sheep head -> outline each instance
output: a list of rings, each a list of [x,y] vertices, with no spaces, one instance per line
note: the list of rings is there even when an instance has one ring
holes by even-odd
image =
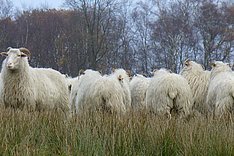
[[[86,74],[83,72],[86,72],[82,69],[80,69],[78,75],[78,76]]]
[[[130,80],[130,74],[128,70],[128,72],[123,69],[119,68],[120,69],[114,69],[113,73],[117,78],[119,81],[124,81],[125,79],[128,83]]]
[[[231,68],[229,63],[225,63],[221,61],[213,61],[215,62],[211,62],[210,64],[212,68],[212,71],[218,72],[231,71]]]
[[[20,48],[18,49],[9,47],[7,52],[2,52],[0,53],[1,55],[6,57],[5,62],[5,66],[6,64],[7,69],[11,70],[15,70],[19,69],[23,61],[20,60],[27,59],[30,55],[30,51],[28,49],[24,48]]]
[[[200,72],[205,70],[203,66],[202,65],[195,62],[196,61],[190,61],[192,60],[188,59],[184,61],[184,66],[182,72],[183,70],[187,71],[192,70],[194,72]]]
[[[225,63],[221,61],[214,61],[210,63],[210,65],[212,68],[219,67],[223,66],[230,67],[230,64],[229,63]]]

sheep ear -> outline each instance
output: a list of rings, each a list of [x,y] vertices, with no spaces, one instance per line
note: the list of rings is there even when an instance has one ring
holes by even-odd
[[[200,64],[203,69],[205,70],[205,66],[201,64]]]
[[[151,76],[155,76],[155,72],[159,71],[157,70],[159,69],[154,69],[151,73],[150,71]]]
[[[130,77],[131,77],[131,71],[130,70],[126,70],[127,75]]]
[[[79,72],[79,76],[82,75],[84,75],[85,74],[83,69],[80,69]]]
[[[173,73],[171,69],[168,69],[169,74],[170,73]]]
[[[146,77],[147,77],[147,74],[146,73],[142,73],[143,76]]]
[[[26,57],[26,55],[29,59],[31,55],[30,51],[26,48],[22,48],[24,47],[18,49],[24,54],[21,54],[22,57]]]
[[[3,56],[7,57],[8,55],[8,53],[6,52],[1,52],[0,54]]]
[[[70,85],[72,84],[68,85],[68,90],[71,91],[72,85]]]
[[[158,69],[154,69],[153,72],[154,74],[157,70],[158,72]]]
[[[102,70],[97,71],[102,75],[102,73],[103,75]]]

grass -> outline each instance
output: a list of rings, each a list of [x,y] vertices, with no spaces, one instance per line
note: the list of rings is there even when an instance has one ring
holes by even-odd
[[[140,112],[132,112],[120,117],[114,115],[98,113],[94,114],[90,113],[79,116],[75,116],[68,120],[64,120],[60,115],[53,112],[33,112],[29,113],[22,111],[0,110],[0,155],[88,155],[118,155],[122,156],[127,155],[167,155],[171,156],[176,155],[226,155],[234,155],[234,125],[231,120],[226,120],[222,119],[218,120],[198,118],[187,121],[180,119],[172,119],[169,121],[155,117],[155,116]]]

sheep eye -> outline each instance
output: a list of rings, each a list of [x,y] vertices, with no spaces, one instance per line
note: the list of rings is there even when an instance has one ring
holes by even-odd
[[[23,54],[19,54],[16,56],[21,57],[25,57],[27,56]]]

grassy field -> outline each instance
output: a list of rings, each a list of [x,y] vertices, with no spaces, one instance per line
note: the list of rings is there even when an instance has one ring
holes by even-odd
[[[8,110],[1,110],[0,117],[0,155],[88,155],[118,155],[122,156],[127,155],[209,155],[234,155],[234,125],[232,121],[223,119],[219,120],[205,119],[198,118],[187,121],[179,119],[174,119],[167,121],[145,113],[129,113],[122,117],[118,117],[108,114],[92,114],[73,117],[73,119],[65,120],[58,114],[45,112],[41,113],[35,112],[31,113],[21,112],[15,112]]]

